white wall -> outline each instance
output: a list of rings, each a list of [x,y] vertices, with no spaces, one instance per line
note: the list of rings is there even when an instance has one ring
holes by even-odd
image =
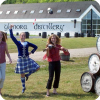
[[[38,35],[38,34],[43,32],[47,32],[47,34],[51,35],[51,33],[53,33],[57,34],[57,32],[61,32],[61,36],[64,36],[64,33],[69,32],[70,34],[70,36],[74,36],[75,32],[76,32],[80,33],[81,31],[81,23],[79,22],[76,23],[76,28],[74,28],[74,22],[65,22],[67,23],[63,22],[43,22],[45,23],[41,22],[35,22],[34,24],[31,22],[14,22],[10,23],[12,22],[2,23],[4,22],[0,23],[0,29],[1,31],[5,31],[5,32],[9,33],[9,27],[11,23],[12,25],[13,23],[14,27],[13,31],[15,35],[18,31],[19,33],[22,32],[28,32],[33,35]]]

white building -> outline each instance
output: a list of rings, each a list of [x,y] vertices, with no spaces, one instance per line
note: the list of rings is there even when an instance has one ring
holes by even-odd
[[[66,2],[48,3],[41,3],[23,4],[9,4],[1,5],[0,8],[0,30],[4,31],[8,33],[9,33],[9,25],[12,24],[14,25],[14,33],[25,31],[23,32],[29,32],[30,34],[37,35],[40,33],[45,32],[50,35],[52,33],[58,34],[56,33],[59,32],[60,32],[63,37],[65,33],[68,32],[70,33],[70,36],[74,36],[75,34],[75,32],[82,33],[86,34],[87,32],[90,33],[100,34],[100,5],[95,1],[86,1],[82,2]]]

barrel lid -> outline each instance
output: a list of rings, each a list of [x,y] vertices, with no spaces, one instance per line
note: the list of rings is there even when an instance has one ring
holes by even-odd
[[[94,87],[92,86],[94,86],[94,82],[95,78],[92,73],[88,72],[84,72],[81,77],[80,84],[81,82],[81,86],[83,90],[83,91],[87,92],[91,92],[94,91]]]
[[[100,68],[100,58],[99,54],[95,53],[93,54],[91,54],[88,61],[88,66],[91,73],[95,74],[99,72]]]
[[[96,94],[100,96],[100,78],[99,76],[96,80],[94,88],[96,93]]]

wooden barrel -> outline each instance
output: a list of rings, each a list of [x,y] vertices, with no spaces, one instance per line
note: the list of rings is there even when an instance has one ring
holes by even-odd
[[[29,38],[29,32],[25,32],[26,36],[26,38]]]
[[[96,79],[94,89],[95,89],[95,93],[99,96],[100,96],[100,76]]]
[[[78,33],[78,37],[81,37],[81,33]]]
[[[84,33],[81,33],[81,37],[84,37]]]
[[[57,32],[57,36],[60,38],[61,37],[61,33],[59,32]]]
[[[88,66],[91,73],[98,76],[99,74],[100,76],[100,58],[99,54],[95,53],[94,53],[90,55],[88,62]]]
[[[91,37],[91,34],[89,33],[87,33],[87,37]]]
[[[92,33],[91,36],[94,37],[95,37],[95,33]]]
[[[42,32],[42,38],[46,38],[47,36],[47,32]]]
[[[97,39],[96,44],[97,50],[99,53],[100,55],[100,35]]]
[[[80,80],[81,86],[84,92],[94,92],[94,89],[95,77],[92,73],[88,72],[84,72],[82,75]]]
[[[75,31],[74,37],[78,37],[78,33],[76,32]]]
[[[67,32],[64,34],[66,35],[64,36],[69,38],[70,37],[69,32]]]
[[[41,33],[39,33],[39,36],[41,36]]]
[[[16,35],[17,36],[20,34],[17,32]]]
[[[65,53],[60,53],[61,60],[65,61],[69,61],[70,59],[70,53],[67,55],[63,54]]]

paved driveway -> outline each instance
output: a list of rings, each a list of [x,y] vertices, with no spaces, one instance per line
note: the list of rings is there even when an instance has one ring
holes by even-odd
[[[94,53],[98,53],[98,52],[96,48],[97,47],[91,47],[93,48],[88,48],[74,49],[69,49],[71,59],[73,57],[85,57],[89,56]],[[46,52],[41,51],[39,52],[35,52],[34,54],[30,55],[30,58],[34,59],[36,61],[44,61],[42,59],[45,53]],[[13,63],[16,63],[17,61],[18,53],[10,53]],[[9,61],[6,55],[6,60],[8,64],[9,62]]]

